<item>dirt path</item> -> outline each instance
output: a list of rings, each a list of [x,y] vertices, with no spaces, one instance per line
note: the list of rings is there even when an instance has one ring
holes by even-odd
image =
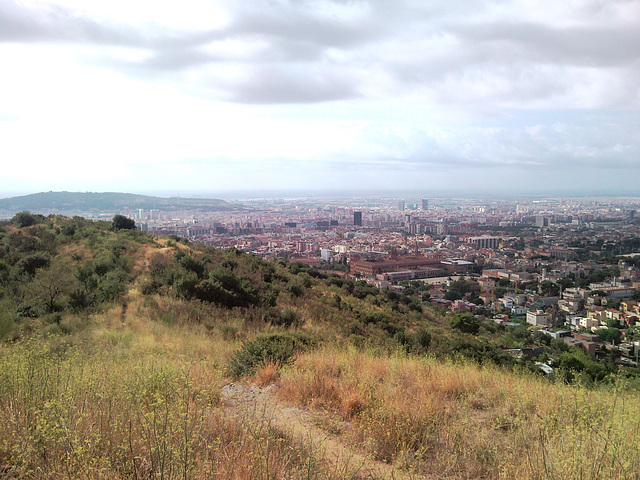
[[[272,425],[296,440],[308,445],[313,445],[315,450],[320,453],[335,467],[336,471],[354,472],[354,479],[385,479],[389,480],[422,479],[427,477],[409,474],[386,463],[374,460],[364,452],[345,442],[339,434],[328,432],[317,425],[328,424],[329,416],[319,412],[283,404],[275,396],[276,385],[271,385],[264,388],[232,383],[222,387],[222,396],[227,407],[237,413],[250,416],[258,420],[264,419],[270,421]]]

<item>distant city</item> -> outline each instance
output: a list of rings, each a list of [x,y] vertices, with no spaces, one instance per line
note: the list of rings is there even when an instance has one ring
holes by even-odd
[[[375,285],[382,289],[419,292],[423,299],[448,310],[486,315],[498,323],[527,323],[582,347],[593,355],[608,348],[599,338],[607,335],[611,326],[620,327],[623,336],[615,341],[622,356],[630,361],[640,353],[640,215],[640,198],[467,198],[411,197],[246,199],[242,201],[164,199],[120,194],[100,194],[101,201],[121,205],[123,201],[157,203],[158,208],[124,208],[102,212],[86,202],[84,212],[69,204],[70,212],[87,218],[109,220],[117,213],[134,220],[139,230],[181,241],[198,242],[214,248],[233,248],[267,259],[298,262]]]

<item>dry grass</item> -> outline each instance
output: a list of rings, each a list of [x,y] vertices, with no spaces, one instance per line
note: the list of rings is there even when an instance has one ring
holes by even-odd
[[[350,478],[335,474],[309,446],[299,444],[272,428],[268,420],[230,416],[220,400],[225,354],[232,347],[202,333],[201,327],[173,327],[161,323],[129,321],[123,327],[118,314],[109,312],[92,320],[94,327],[83,336],[32,338],[16,344],[0,346],[0,478],[68,479],[72,478],[149,479],[301,479]]]
[[[550,384],[545,380],[524,373],[517,375],[494,368],[483,368],[400,356],[387,358],[351,351],[329,350],[302,355],[282,376],[280,394],[283,399],[302,405],[329,410],[352,422],[349,439],[362,445],[377,459],[403,465],[410,470],[443,478],[492,478],[519,479],[566,478],[613,479],[640,478],[640,446],[631,432],[637,432],[640,425],[640,399],[637,393],[625,391],[620,388],[600,391]]]
[[[351,478],[347,471],[334,472],[314,450],[314,444],[301,445],[275,430],[267,420],[230,417],[218,397],[227,360],[238,345],[239,334],[253,334],[237,312],[188,305],[174,298],[143,296],[134,289],[128,292],[125,310],[121,302],[92,318],[64,317],[61,325],[67,332],[0,346],[0,478],[196,478],[268,479]],[[328,348],[300,355],[293,366],[282,369],[273,364],[262,366],[253,379],[261,385],[279,382],[278,394],[286,401],[327,411],[340,427],[344,442],[359,444],[377,458],[418,473],[444,479],[640,479],[640,444],[634,434],[640,430],[640,395],[619,385],[598,391],[552,384],[526,373],[514,374],[495,368],[440,362],[433,359],[376,355],[355,350]]]
[[[280,367],[279,362],[268,362],[258,369],[254,377],[254,381],[258,386],[265,387],[276,382],[278,378],[278,371]]]

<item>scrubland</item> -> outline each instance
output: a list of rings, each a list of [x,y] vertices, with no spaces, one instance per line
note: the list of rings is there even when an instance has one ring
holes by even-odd
[[[233,345],[210,339],[198,328],[184,328],[155,324],[142,328],[139,319],[131,325],[99,325],[81,341],[51,336],[25,339],[0,350],[0,478],[162,478],[218,478],[241,479],[329,478],[333,475],[309,447],[289,441],[286,436],[270,427],[268,419],[243,418],[229,413],[220,402],[220,390],[224,382],[224,360]]]
[[[315,408],[326,409],[351,423],[344,436],[363,445],[374,458],[396,463],[417,474],[430,474],[432,478],[583,479],[639,478],[640,444],[637,436],[640,426],[640,397],[637,391],[626,387],[624,381],[602,389],[551,383],[527,372],[506,371],[494,366],[485,366],[403,355],[381,356],[350,349],[337,350],[331,349],[302,354],[292,366],[282,372],[280,396],[283,400]]]
[[[573,370],[549,378],[503,353],[496,343],[526,341],[526,332],[495,331],[495,327],[475,324],[473,333],[452,329],[446,316],[414,298],[387,292],[288,262],[267,262],[235,250],[217,251],[171,239],[157,239],[134,232],[110,231],[107,224],[55,217],[0,224],[0,478],[69,479],[81,478],[134,479],[337,479],[364,478],[357,465],[333,463],[322,447],[322,438],[302,438],[274,425],[269,415],[245,415],[224,401],[221,387],[231,382],[275,385],[274,402],[322,414],[317,426],[339,444],[355,446],[372,459],[388,463],[409,478],[460,479],[640,479],[640,396],[635,379],[626,371],[609,369],[604,377]]]

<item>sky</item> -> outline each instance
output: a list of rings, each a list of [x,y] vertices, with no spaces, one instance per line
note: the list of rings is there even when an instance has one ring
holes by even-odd
[[[425,196],[455,193],[593,194],[640,194],[640,0],[567,0],[560,2],[528,0],[393,0],[318,0],[184,1],[90,0],[23,1],[0,0],[0,196],[57,190],[227,196],[235,192],[360,192],[423,191]]]

